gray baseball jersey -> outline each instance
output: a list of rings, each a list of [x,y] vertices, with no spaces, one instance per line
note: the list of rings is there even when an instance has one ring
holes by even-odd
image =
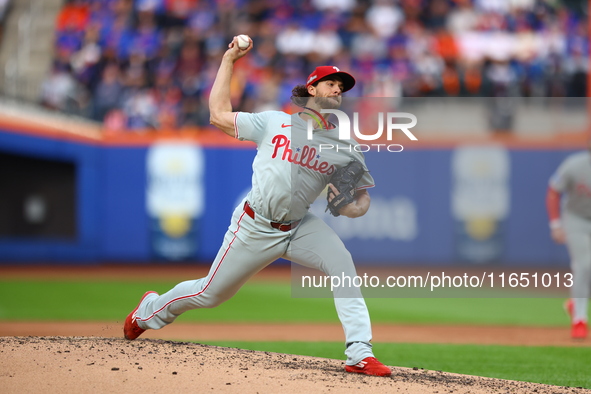
[[[214,307],[232,297],[248,279],[277,259],[284,258],[301,265],[317,269],[330,276],[356,276],[356,271],[351,255],[337,235],[325,222],[308,212],[308,208],[325,187],[335,169],[355,158],[364,163],[363,155],[355,149],[356,141],[338,141],[338,129],[315,130],[311,141],[306,138],[306,122],[296,115],[292,116],[282,112],[265,112],[257,114],[239,113],[235,115],[236,139],[255,141],[258,151],[253,163],[252,189],[244,200],[236,207],[222,244],[207,276],[200,279],[182,282],[163,295],[151,294],[142,301],[136,312],[136,323],[143,329],[159,329],[171,323],[181,314],[192,309]],[[359,288],[336,288],[334,292],[336,309],[345,333],[347,365],[355,365],[365,358],[373,356],[371,342],[372,335],[369,314]],[[357,185],[359,189],[374,186],[373,178],[366,173]],[[277,228],[277,222],[288,223],[294,221],[298,223]],[[331,145],[335,148],[321,150],[321,144]]]
[[[569,156],[559,167],[550,180],[550,186],[565,195],[565,203],[564,208],[570,213],[585,219],[591,220],[591,154],[588,152],[580,152]]]
[[[253,162],[252,188],[247,198],[256,212],[272,221],[285,222],[303,218],[310,206],[326,186],[335,169],[344,166],[352,159],[356,159],[364,163],[364,158],[355,140],[339,140],[338,127],[328,130],[314,128],[312,140],[307,139],[307,123],[299,116],[277,111],[268,111],[260,113],[237,113],[235,121],[236,131],[236,139],[254,141],[257,145],[258,152]],[[375,182],[367,171],[357,185],[357,189],[373,187]]]

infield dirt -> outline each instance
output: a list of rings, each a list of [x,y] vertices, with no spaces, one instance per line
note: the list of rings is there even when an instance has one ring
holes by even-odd
[[[0,386],[4,393],[117,393],[132,392],[157,393],[200,392],[223,393],[404,393],[461,393],[468,394],[503,393],[587,393],[591,390],[485,378],[418,369],[394,367],[392,377],[384,378],[344,373],[342,360],[328,359],[218,347],[200,344],[149,339],[130,341],[122,339],[91,337],[0,337]]]

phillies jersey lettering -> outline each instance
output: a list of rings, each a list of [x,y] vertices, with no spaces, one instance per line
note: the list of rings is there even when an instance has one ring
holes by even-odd
[[[575,188],[575,194],[582,195],[580,196],[585,197],[591,199],[591,190],[587,185],[583,184],[577,184]]]
[[[235,119],[236,139],[254,141],[257,146],[257,154],[253,162],[252,188],[247,198],[255,212],[272,221],[285,222],[302,219],[311,205],[325,188],[336,168],[344,166],[352,159],[356,159],[365,164],[364,155],[354,149],[358,144],[353,140],[339,140],[338,128],[314,130],[312,141],[307,139],[307,124],[298,114],[292,115],[278,111],[267,111],[259,113],[250,113],[238,112]],[[374,187],[374,179],[366,172],[358,184],[357,189]],[[338,146],[339,149],[320,150],[320,144]]]
[[[565,209],[569,212],[586,219],[591,219],[591,155],[587,152],[581,152],[569,156],[559,167],[550,180],[550,186],[565,195]]]
[[[316,148],[306,145],[302,148],[296,148],[296,153],[294,153],[290,147],[291,141],[284,135],[278,135],[273,137],[272,141],[275,145],[275,149],[271,158],[276,158],[281,147],[282,151],[281,160],[287,160],[294,164],[302,166],[327,175],[331,175],[335,170],[334,165],[329,165],[329,163],[325,161],[319,162],[319,156]]]

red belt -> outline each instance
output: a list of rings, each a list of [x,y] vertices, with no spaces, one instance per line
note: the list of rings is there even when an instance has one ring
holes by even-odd
[[[286,224],[278,222],[270,222],[271,227],[272,227],[281,231],[286,232],[291,230],[298,226],[301,221],[302,220],[299,220]],[[244,209],[245,213],[253,219],[255,218],[255,213],[253,209],[251,207],[248,202],[245,202],[244,207]]]

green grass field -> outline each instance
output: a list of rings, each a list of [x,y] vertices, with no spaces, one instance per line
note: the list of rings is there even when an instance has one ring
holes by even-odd
[[[540,347],[380,343],[375,346],[376,355],[386,364],[533,382],[557,385],[591,388],[591,378],[586,370],[591,351],[589,347]],[[139,296],[149,289],[164,293],[177,282],[163,281],[142,282],[104,281],[54,281],[0,280],[0,320],[105,321],[121,320],[137,302]],[[511,325],[532,326],[554,326],[567,327],[568,323],[563,311],[561,298],[526,298],[522,299],[492,298],[469,299],[465,298],[416,298],[410,299],[366,299],[374,323]],[[234,298],[217,308],[186,313],[177,321],[238,322],[338,322],[332,299],[292,299],[289,283],[250,282]],[[263,342],[209,342],[213,344],[250,349],[343,359],[343,343]]]
[[[387,365],[394,365],[402,367],[414,367],[480,376],[566,386],[591,388],[591,379],[585,366],[589,357],[590,348],[532,347],[509,346],[455,345],[431,344],[405,344],[381,343],[375,347],[375,355]],[[262,342],[242,342],[218,341],[209,344],[230,347],[340,359],[344,358],[342,343]]]
[[[154,290],[162,293],[174,286],[177,282],[59,281],[0,281],[0,319],[9,320],[116,320],[129,313],[130,305],[134,306],[145,291]],[[562,308],[563,298],[414,298],[392,299],[386,298],[370,299],[366,301],[371,311],[372,321],[376,323],[464,324],[542,326],[565,326],[567,321]],[[246,322],[338,322],[331,298],[320,299],[292,298],[289,285],[284,283],[253,282],[245,285],[236,296],[220,307],[182,315],[178,321]]]

